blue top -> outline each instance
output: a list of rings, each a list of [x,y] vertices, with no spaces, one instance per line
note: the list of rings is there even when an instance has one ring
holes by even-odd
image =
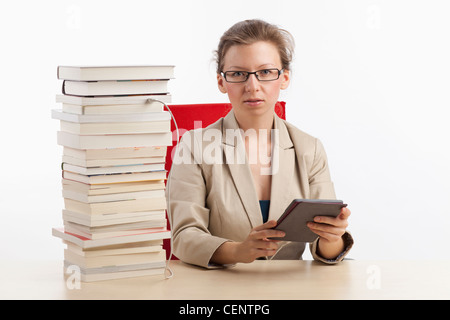
[[[264,223],[268,221],[269,212],[270,204],[270,200],[260,200],[259,202]]]

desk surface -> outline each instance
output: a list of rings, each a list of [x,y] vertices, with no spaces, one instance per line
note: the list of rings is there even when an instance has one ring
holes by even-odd
[[[207,270],[185,264],[179,261],[171,261],[170,266],[174,273],[172,279],[165,279],[163,275],[150,276],[86,283],[82,282],[79,289],[68,289],[61,261],[34,261],[30,262],[10,261],[0,261],[0,299],[144,299],[163,300],[178,299],[201,300],[251,300],[255,299],[274,300],[283,299],[287,300],[298,299],[450,299],[450,261],[366,261],[348,260],[336,265],[327,265],[313,261],[256,261],[250,264],[240,264],[228,269]]]

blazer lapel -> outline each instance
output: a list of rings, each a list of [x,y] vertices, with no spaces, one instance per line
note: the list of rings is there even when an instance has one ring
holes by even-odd
[[[226,163],[228,166],[236,189],[250,221],[252,228],[262,224],[262,218],[258,200],[246,154],[245,148],[240,129],[235,118],[233,110],[231,110],[225,117],[223,121],[222,134],[222,142]]]
[[[271,194],[269,214],[269,220],[277,220],[281,215],[292,200],[290,188],[296,187],[292,185],[295,169],[295,149],[287,129],[283,121],[275,114],[273,137],[272,140],[272,171]]]

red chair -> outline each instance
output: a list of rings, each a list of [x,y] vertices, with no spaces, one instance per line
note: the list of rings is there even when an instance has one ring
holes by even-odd
[[[211,104],[196,104],[174,105],[168,105],[177,123],[180,139],[184,133],[195,128],[205,127],[215,122],[222,117],[226,116],[231,109],[232,108],[230,103],[215,103]],[[176,143],[177,134],[176,136],[174,121],[171,124],[171,129],[173,133],[173,137],[174,145],[168,147],[166,158],[166,163],[165,167],[168,172],[170,170],[172,163],[172,151]],[[285,112],[285,102],[276,102],[275,111],[280,118],[286,119]],[[163,247],[166,251],[167,260],[170,254],[170,239],[164,239]],[[173,261],[178,259],[172,254]],[[169,223],[167,228],[170,228]]]

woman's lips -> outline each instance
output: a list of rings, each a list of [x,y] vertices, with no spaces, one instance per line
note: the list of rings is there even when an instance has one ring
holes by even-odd
[[[249,106],[257,106],[263,103],[265,101],[258,99],[248,99],[250,100],[245,100],[244,103]]]

